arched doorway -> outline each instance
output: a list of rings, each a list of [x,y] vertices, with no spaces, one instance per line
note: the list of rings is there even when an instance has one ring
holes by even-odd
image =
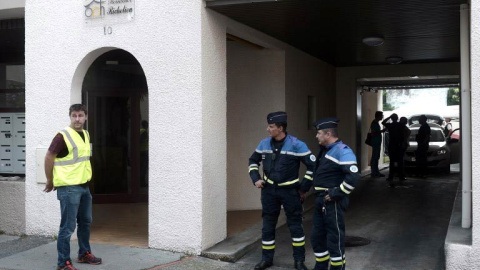
[[[92,150],[92,157],[93,175],[91,183],[91,189],[94,203],[93,214],[95,221],[92,225],[92,242],[123,244],[133,246],[148,246],[148,108],[148,89],[145,75],[141,66],[134,56],[126,51],[119,49],[114,49],[99,56],[91,65],[86,73],[82,87],[82,99],[88,108],[89,117],[87,125],[93,145]]]

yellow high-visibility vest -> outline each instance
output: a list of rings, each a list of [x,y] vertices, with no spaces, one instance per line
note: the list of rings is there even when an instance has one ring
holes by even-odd
[[[89,133],[85,130],[83,131],[85,142],[75,130],[69,127],[67,127],[60,132],[63,136],[65,142],[68,149],[68,155],[64,157],[55,159],[53,171],[53,182],[55,187],[77,185],[85,183],[91,180],[92,174],[92,170],[90,162],[91,149]]]

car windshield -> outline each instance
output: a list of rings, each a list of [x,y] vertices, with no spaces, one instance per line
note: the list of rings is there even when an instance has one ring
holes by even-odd
[[[437,129],[431,129],[430,143],[431,142],[443,142],[446,140],[442,131]],[[409,139],[410,140],[408,141],[415,142],[415,138],[418,133],[418,129],[412,129],[411,132]]]

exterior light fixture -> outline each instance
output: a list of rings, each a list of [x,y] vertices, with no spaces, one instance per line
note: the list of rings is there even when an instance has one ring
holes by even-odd
[[[366,37],[362,39],[362,41],[365,45],[370,46],[379,46],[383,44],[384,42],[384,38],[377,36],[373,36],[371,37]]]
[[[391,64],[400,64],[403,60],[403,58],[398,56],[390,56],[392,57],[388,57],[384,60],[388,63]]]

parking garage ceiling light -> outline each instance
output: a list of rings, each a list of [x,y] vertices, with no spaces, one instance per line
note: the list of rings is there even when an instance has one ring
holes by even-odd
[[[391,64],[400,64],[403,60],[403,58],[398,56],[390,56],[392,57],[388,57],[384,60],[388,63]]]
[[[362,39],[362,41],[365,45],[370,46],[379,46],[383,44],[384,42],[384,38],[377,36],[373,36],[371,37],[366,37]]]

